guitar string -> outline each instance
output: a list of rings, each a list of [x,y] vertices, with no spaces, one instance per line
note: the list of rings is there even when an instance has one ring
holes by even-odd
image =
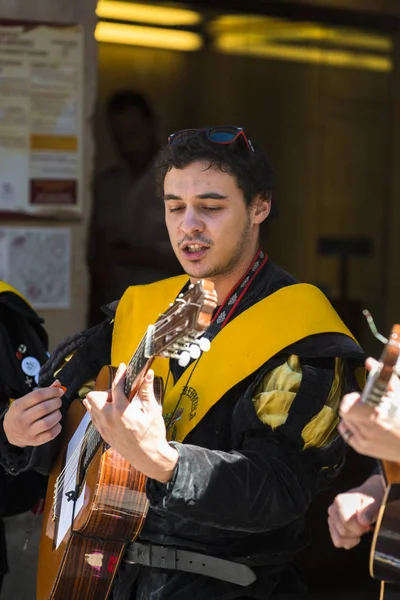
[[[97,431],[95,428],[94,423],[92,428],[87,428],[80,444],[76,448],[69,458],[64,467],[60,473],[55,483],[55,486],[61,487],[61,486],[65,487],[73,482],[75,478],[75,473],[70,473],[70,477],[66,482],[65,479],[66,475],[69,471],[72,464],[76,461],[77,457],[83,450],[87,450],[87,447],[90,441],[94,441]],[[135,362],[135,366],[137,363],[135,356],[144,350],[143,349],[145,342],[145,335],[131,360]]]

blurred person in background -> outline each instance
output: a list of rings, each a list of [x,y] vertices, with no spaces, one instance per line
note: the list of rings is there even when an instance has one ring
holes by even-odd
[[[120,90],[110,97],[106,107],[107,123],[121,163],[95,177],[93,188],[93,199],[87,246],[87,261],[90,278],[88,325],[92,326],[103,320],[102,306],[121,297],[126,288],[131,285],[147,283],[172,276],[183,272],[170,245],[164,218],[164,205],[157,195],[156,191],[154,162],[159,149],[157,134],[157,119],[152,107],[144,96],[132,90]]]

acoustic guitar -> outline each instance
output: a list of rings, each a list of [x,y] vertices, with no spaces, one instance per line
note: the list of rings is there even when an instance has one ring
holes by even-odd
[[[37,580],[37,600],[105,600],[108,596],[127,543],[135,540],[143,527],[148,507],[145,489],[147,478],[102,440],[80,400],[75,400],[69,408],[63,430],[63,442],[61,450],[50,475],[44,513],[39,553]],[[210,341],[200,337],[210,324],[212,314],[217,304],[217,298],[212,281],[202,280],[191,286],[185,295],[181,294],[165,313],[160,316],[154,325],[150,325],[127,366],[124,394],[131,400],[137,393],[141,383],[156,356],[178,358],[182,366],[208,349]],[[95,390],[109,390],[116,370],[108,365],[101,369],[96,381]],[[160,402],[162,393],[162,383],[158,377],[155,381],[155,392]]]
[[[370,572],[372,576],[382,582],[380,598],[388,600],[389,590],[393,589],[392,584],[400,584],[400,463],[382,460],[380,464],[386,487],[384,497],[374,531],[370,557]],[[374,407],[380,404],[386,392],[391,377],[393,373],[399,374],[400,366],[400,325],[394,325],[389,338],[380,357],[377,369],[370,373],[361,396],[361,402]],[[398,587],[396,597],[400,597],[400,587]]]

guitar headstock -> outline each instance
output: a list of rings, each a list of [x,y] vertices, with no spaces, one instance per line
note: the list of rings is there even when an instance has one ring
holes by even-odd
[[[382,371],[387,372],[387,381],[389,381],[391,375],[394,370],[399,376],[400,374],[399,370],[400,366],[400,345],[400,324],[395,324],[392,328],[389,338],[384,348],[379,361],[382,365]]]
[[[376,368],[370,371],[366,385],[361,396],[361,402],[374,406],[379,405],[387,389],[391,376],[394,373],[400,376],[400,324],[395,324],[392,328],[389,338],[386,342]]]
[[[178,357],[181,352],[187,351],[191,348],[190,357],[197,358],[196,354],[200,355],[201,350],[207,350],[209,345],[208,340],[199,340],[200,335],[210,326],[212,314],[217,305],[218,299],[212,282],[208,280],[200,280],[194,284],[191,284],[187,292],[178,296],[165,313],[160,316],[152,328],[151,355]]]

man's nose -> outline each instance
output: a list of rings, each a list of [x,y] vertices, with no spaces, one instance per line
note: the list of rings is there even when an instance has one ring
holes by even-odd
[[[185,234],[189,235],[194,233],[203,231],[204,227],[204,223],[199,217],[198,212],[190,208],[186,210],[182,220],[180,228]]]

